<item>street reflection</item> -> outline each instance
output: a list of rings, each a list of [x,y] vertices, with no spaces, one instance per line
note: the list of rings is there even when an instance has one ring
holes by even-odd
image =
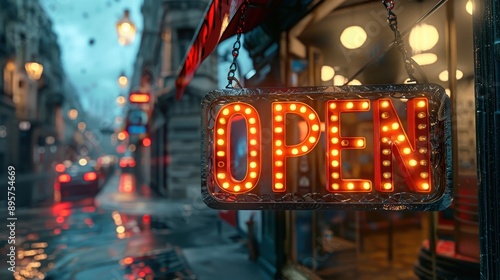
[[[126,173],[124,173],[120,175],[119,190],[122,193],[131,193],[135,191],[136,189],[136,182],[135,178],[132,174]]]

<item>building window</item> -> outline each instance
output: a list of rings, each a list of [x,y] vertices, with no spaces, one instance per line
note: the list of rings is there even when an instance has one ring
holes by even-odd
[[[178,44],[179,48],[179,53],[181,57],[184,57],[187,51],[194,36],[194,29],[192,28],[179,28],[177,31]]]
[[[11,61],[9,61],[4,68],[4,71],[3,88],[6,95],[12,97],[13,93],[14,83],[14,78],[15,64]]]

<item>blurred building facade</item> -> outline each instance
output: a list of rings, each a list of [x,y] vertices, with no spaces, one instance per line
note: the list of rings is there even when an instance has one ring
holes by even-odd
[[[42,180],[39,174],[45,174],[44,179],[52,170],[52,163],[63,155],[62,146],[68,138],[69,131],[74,127],[67,122],[66,112],[63,108],[66,102],[79,104],[78,98],[74,94],[73,89],[65,75],[61,61],[61,51],[57,41],[57,37],[52,28],[52,23],[48,15],[38,1],[4,0],[0,12],[0,76],[0,166],[4,171],[7,165],[13,165],[16,169],[18,174],[25,174],[33,180]],[[43,72],[39,79],[29,76],[25,66],[26,62],[37,62],[43,66]],[[33,187],[33,199],[44,199],[51,195],[51,191],[42,185]]]
[[[184,57],[206,9],[208,1],[162,1],[160,6],[158,1],[145,0],[142,9],[144,20],[141,44],[135,65],[135,69],[131,84],[131,91],[138,90],[150,92],[154,103],[151,109],[150,135],[152,142],[151,147],[142,147],[142,154],[150,154],[151,162],[150,178],[152,187],[162,194],[170,198],[191,198],[199,195],[199,187],[201,182],[200,163],[200,150],[201,100],[207,92],[217,87],[217,56],[213,55],[203,63],[181,100],[176,100],[174,83],[178,69]]]

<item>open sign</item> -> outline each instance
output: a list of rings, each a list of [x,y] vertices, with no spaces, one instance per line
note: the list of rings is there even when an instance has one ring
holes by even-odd
[[[446,208],[451,202],[451,119],[449,99],[442,88],[436,85],[393,85],[380,86],[262,89],[243,89],[214,91],[207,95],[202,104],[202,135],[203,163],[202,192],[206,203],[211,207],[225,209],[309,209],[330,208],[435,210]]]

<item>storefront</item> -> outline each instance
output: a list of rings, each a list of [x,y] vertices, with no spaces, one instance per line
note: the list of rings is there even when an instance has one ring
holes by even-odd
[[[498,110],[498,74],[493,43],[498,35],[494,29],[494,16],[500,7],[492,1],[477,3],[473,11],[469,0],[448,2],[444,1],[394,1],[399,26],[408,54],[421,65],[414,68],[417,82],[440,84],[451,98],[453,110],[453,177],[454,199],[452,207],[440,212],[403,212],[330,210],[324,211],[260,211],[258,227],[259,259],[272,275],[300,275],[305,279],[376,279],[369,276],[386,277],[392,276],[427,279],[435,277],[447,279],[459,275],[465,279],[478,279],[480,271],[486,279],[493,279],[500,273],[499,254],[499,196],[498,185],[499,163],[498,116],[493,113]],[[386,84],[404,84],[408,77],[399,50],[389,44],[394,40],[394,34],[386,23],[387,12],[379,1],[311,1],[291,4],[274,1],[273,16],[245,34],[245,46],[253,59],[254,75],[248,75],[244,84],[248,87],[281,87]],[[311,193],[317,185],[323,186],[325,178],[321,152],[294,159],[291,167],[300,179],[286,186],[298,193]],[[369,177],[373,171],[371,154],[359,152],[350,154],[362,164],[343,167],[342,173],[357,178],[361,174]],[[370,119],[359,114],[346,119],[347,134],[356,135],[372,129]],[[303,133],[298,122],[297,129],[287,132],[299,139]],[[356,31],[355,35],[347,35],[352,30]],[[482,177],[478,184],[478,174]]]

